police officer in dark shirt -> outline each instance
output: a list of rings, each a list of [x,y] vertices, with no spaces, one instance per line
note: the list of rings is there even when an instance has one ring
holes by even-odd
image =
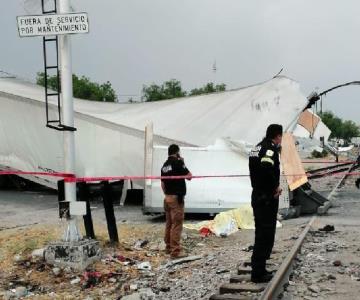
[[[164,206],[166,217],[166,223],[165,236],[164,240],[166,245],[166,252],[174,259],[187,256],[181,249],[180,242],[184,218],[184,198],[186,194],[186,186],[185,179],[162,179],[161,185],[165,195]],[[179,145],[173,144],[168,147],[168,158],[161,170],[161,176],[189,176],[188,180],[191,180],[192,175],[185,165],[183,158],[180,155]]]
[[[266,260],[270,258],[274,242],[278,208],[278,203],[281,190],[279,186],[280,172],[280,167],[279,152],[282,139],[282,126],[277,124],[271,124],[267,129],[266,136],[255,148],[251,150],[249,160],[250,177],[253,190],[252,195],[252,202],[255,224],[255,240],[251,262],[252,267],[251,280],[256,283],[263,282],[267,282],[271,280],[272,274],[266,270]]]

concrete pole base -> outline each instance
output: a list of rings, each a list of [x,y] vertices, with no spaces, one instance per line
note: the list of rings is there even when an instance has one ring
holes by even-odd
[[[71,242],[61,241],[53,242],[47,246],[44,256],[47,263],[60,267],[70,267],[76,270],[80,271],[85,269],[86,267],[100,259],[101,255],[101,251],[100,246],[98,241],[92,240],[84,239],[80,241]]]

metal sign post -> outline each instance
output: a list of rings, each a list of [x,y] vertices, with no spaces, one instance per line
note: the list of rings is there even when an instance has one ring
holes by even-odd
[[[63,123],[67,126],[74,127],[73,89],[72,75],[71,40],[69,35],[61,35],[59,38],[60,62],[62,106]],[[66,173],[74,174],[76,173],[75,162],[75,142],[74,131],[64,131],[64,165]],[[71,216],[68,222],[68,226],[64,238],[65,241],[77,241],[81,239],[81,236],[76,223],[76,217]],[[76,182],[71,183],[67,182],[65,185],[65,200],[71,202],[76,200]],[[70,10],[70,0],[59,0],[59,7],[60,13],[68,13]]]
[[[71,42],[70,34],[83,33],[89,33],[88,17],[86,13],[70,13],[71,9],[70,0],[54,0],[55,8],[50,11],[44,11],[44,0],[42,0],[43,11],[44,15],[26,16],[18,16],[17,19],[19,36],[24,37],[43,36],[45,42],[59,39],[58,49],[60,60],[60,64],[61,84],[56,93],[48,93],[46,89],[47,127],[63,131],[64,145],[64,173],[76,174],[75,157],[74,117],[73,98],[72,67],[71,54]],[[70,214],[68,221],[68,225],[63,238],[65,242],[73,242],[81,240],[81,235],[78,229],[74,215],[78,215],[78,207],[80,203],[76,203],[76,183],[65,182],[65,201],[69,202]],[[60,94],[60,86],[62,103],[61,108],[61,116],[59,111],[58,120],[53,121],[48,119],[48,106],[47,97]],[[44,47],[45,73],[45,83],[47,80],[47,69],[58,68],[58,66],[47,66],[46,61],[46,50]],[[59,36],[55,38],[44,38],[47,36]],[[60,14],[57,14],[57,2]]]

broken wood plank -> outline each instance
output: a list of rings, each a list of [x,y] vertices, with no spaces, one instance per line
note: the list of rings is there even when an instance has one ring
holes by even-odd
[[[286,179],[289,186],[290,191],[292,191],[304,184],[308,181],[306,174],[299,155],[295,145],[295,142],[292,134],[287,132],[283,134],[282,143],[281,158],[281,162],[283,169],[284,174]]]
[[[247,292],[256,293],[262,292],[265,288],[265,285],[244,283],[230,283],[228,284],[223,284],[220,288],[220,294],[235,293]]]
[[[163,267],[166,268],[176,265],[185,263],[194,261],[203,258],[203,256],[199,255],[197,256],[188,256],[183,258],[175,259],[171,261],[170,261]]]

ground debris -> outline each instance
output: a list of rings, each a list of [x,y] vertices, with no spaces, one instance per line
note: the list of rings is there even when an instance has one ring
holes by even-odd
[[[168,268],[177,265],[185,263],[190,262],[204,258],[203,257],[202,255],[198,255],[196,256],[189,256],[182,258],[172,260],[167,263],[163,268]]]

